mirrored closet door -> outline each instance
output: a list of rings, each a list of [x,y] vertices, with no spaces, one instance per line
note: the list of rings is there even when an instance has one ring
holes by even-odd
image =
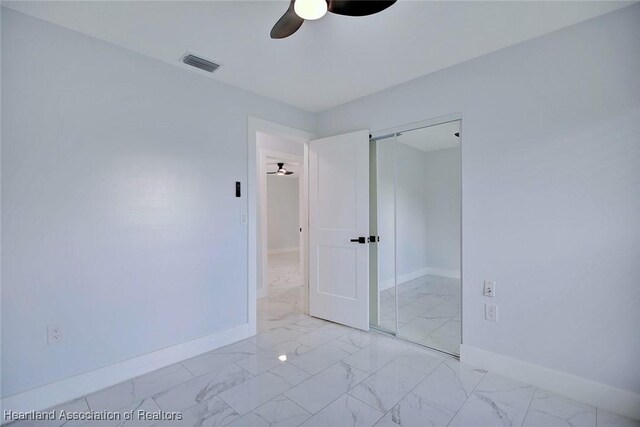
[[[371,326],[384,332],[457,356],[461,340],[461,292],[460,269],[461,214],[460,171],[460,121],[451,122],[402,132],[371,141],[371,235],[376,237],[371,252]]]

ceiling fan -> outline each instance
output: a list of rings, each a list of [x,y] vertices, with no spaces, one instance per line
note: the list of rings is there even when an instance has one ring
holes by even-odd
[[[267,172],[267,174],[274,174],[279,176],[290,175],[294,173],[295,172],[289,171],[287,171],[284,167],[284,163],[277,163],[278,167],[278,170],[274,172]]]
[[[288,9],[272,28],[270,35],[272,39],[280,39],[288,37],[297,31],[301,26],[305,20],[314,20],[322,18],[328,12],[348,16],[365,16],[374,14],[382,11],[394,4],[397,0],[291,0]]]

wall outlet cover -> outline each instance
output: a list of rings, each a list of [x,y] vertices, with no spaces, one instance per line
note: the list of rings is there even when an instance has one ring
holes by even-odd
[[[485,304],[485,320],[496,322],[498,321],[498,309],[497,305],[489,304]]]
[[[47,329],[48,334],[47,341],[48,345],[50,345],[57,344],[62,342],[64,337],[63,330],[59,325],[49,325]]]

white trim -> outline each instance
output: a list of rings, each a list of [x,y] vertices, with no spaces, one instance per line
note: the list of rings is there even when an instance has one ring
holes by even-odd
[[[451,122],[455,121],[462,120],[462,112],[450,114],[403,125],[371,132],[372,137],[371,139],[375,140],[390,136],[395,134],[426,127],[429,127]]]
[[[461,277],[460,271],[456,270],[449,270],[445,269],[433,268],[430,267],[426,269],[427,273],[426,274],[444,277],[458,279],[462,278]]]
[[[463,344],[460,349],[461,353],[461,362],[487,370],[491,372],[513,378],[594,406],[614,412],[633,419],[640,419],[640,394],[617,388],[580,377],[495,353]]]
[[[422,268],[424,269],[415,270],[411,272],[401,275],[397,276],[396,280],[398,285],[408,282],[422,276],[426,275],[428,270],[427,268]],[[382,281],[379,284],[379,292],[393,287],[395,282],[393,278]]]
[[[252,336],[248,323],[190,341],[136,357],[98,369],[87,372],[3,398],[0,405],[2,410],[25,411],[37,411],[44,410],[116,384],[204,353],[247,338]]]
[[[281,254],[295,252],[297,252],[301,249],[298,247],[292,247],[288,248],[270,249],[269,248],[268,253],[269,255],[276,254]]]
[[[421,269],[417,270],[401,275],[397,277],[397,284],[399,285],[410,281],[426,275],[432,275],[450,278],[460,279],[460,272],[455,270],[449,270],[426,267]],[[394,287],[394,282],[393,278],[382,281],[379,284],[379,291],[382,291]]]

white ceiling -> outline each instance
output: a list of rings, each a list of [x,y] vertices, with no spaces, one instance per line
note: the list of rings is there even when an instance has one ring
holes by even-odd
[[[115,44],[177,66],[186,67],[178,61],[187,50],[223,65],[215,74],[206,76],[315,112],[340,104],[435,71],[596,16],[633,3],[610,1],[526,2],[443,1],[439,2],[400,0],[384,12],[367,17],[347,17],[329,14],[317,21],[307,21],[297,33],[285,40],[272,40],[269,36],[270,29],[286,9],[289,1],[235,1],[78,1],[64,2],[42,1],[2,2],[5,6]]]
[[[408,145],[423,151],[431,151],[457,147],[459,144],[459,138],[455,136],[455,132],[459,132],[459,121],[455,121],[438,125],[418,129],[402,133],[397,138],[397,142]]]

